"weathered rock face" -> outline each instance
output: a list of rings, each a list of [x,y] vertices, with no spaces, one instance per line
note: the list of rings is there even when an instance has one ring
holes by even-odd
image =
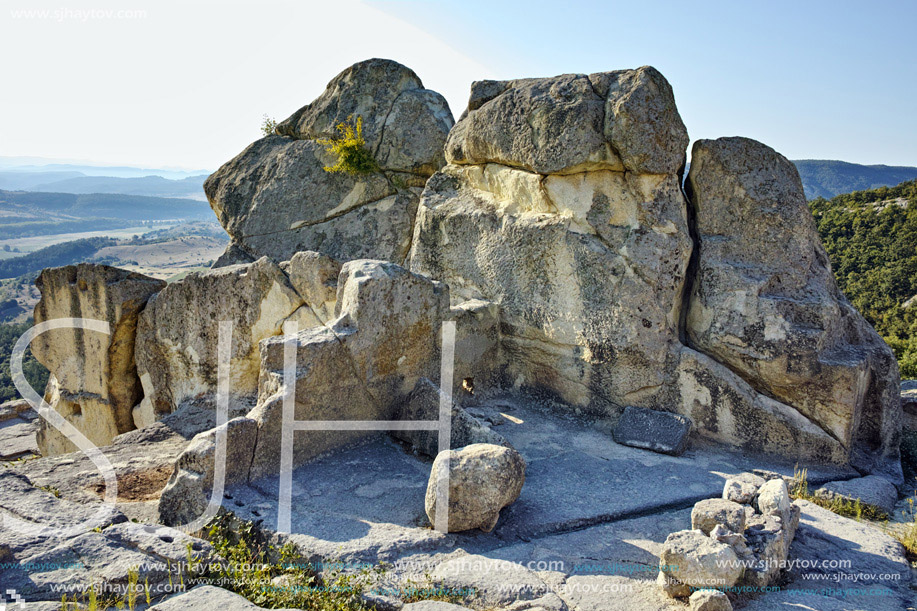
[[[52,373],[46,393],[46,401],[96,445],[105,446],[117,435],[135,428],[131,410],[143,395],[134,362],[135,335],[139,315],[150,297],[165,286],[164,282],[142,275],[103,265],[81,264],[79,265],[45,269],[35,283],[43,296],[35,308],[34,317],[36,323],[59,318],[80,318],[104,321],[110,325],[110,334],[80,329],[53,329],[37,337],[31,345],[35,357]],[[38,436],[39,447],[44,455],[63,454],[77,449],[72,443],[42,420],[42,428]]]
[[[726,588],[734,586],[744,574],[744,569],[732,547],[705,535],[700,530],[685,530],[672,533],[666,540],[660,558],[660,574],[690,588]],[[682,590],[680,594],[687,596],[690,590]]]
[[[815,495],[827,499],[841,498],[851,502],[859,501],[862,505],[876,508],[889,515],[893,515],[895,506],[898,500],[898,492],[894,485],[881,476],[870,475],[865,477],[826,483],[815,491]]]
[[[488,533],[496,526],[501,509],[513,503],[519,496],[524,485],[526,464],[521,455],[511,448],[489,444],[473,444],[458,450],[448,450],[439,454],[433,464],[426,494],[425,505],[428,518],[435,526],[438,495],[438,482],[448,476],[449,489],[448,504],[448,532],[459,532],[478,528]]]
[[[687,186],[695,211],[699,248],[698,265],[687,314],[687,334],[692,346],[729,367],[759,392],[789,405],[837,440],[857,468],[896,471],[901,417],[898,395],[898,369],[891,350],[839,292],[805,200],[799,176],[792,163],[765,145],[743,138],[726,138],[695,142]]]
[[[417,212],[410,269],[448,283],[455,302],[478,299],[499,305],[499,375],[504,386],[539,390],[579,411],[616,417],[625,406],[678,412],[690,418],[698,434],[722,443],[805,461],[851,462],[861,470],[884,469],[896,482],[899,416],[893,401],[898,376],[891,352],[837,290],[793,165],[765,146],[742,138],[698,143],[688,183],[692,212],[679,186],[687,137],[668,84],[652,67],[628,71],[473,84],[468,108],[445,143],[448,165],[428,181]]]
[[[917,431],[917,380],[901,380],[901,392],[900,396],[903,415],[903,427]]]
[[[654,69],[474,84],[469,110],[450,134],[445,151],[450,165],[429,180],[418,211],[411,261],[412,269],[447,282],[456,300],[483,299],[501,304],[502,342],[511,384],[548,390],[569,404],[601,413],[632,403],[648,407],[661,406],[663,386],[675,363],[681,296],[691,245],[679,179],[687,136],[667,83]],[[650,134],[665,145],[657,147],[644,139]]]
[[[443,143],[454,121],[444,97],[424,88],[414,71],[390,60],[372,59],[353,65],[333,79],[321,96],[278,125],[276,134],[258,140],[206,180],[205,191],[218,219],[239,247],[253,256],[267,255],[280,262],[303,250],[316,250],[344,261],[361,258],[371,258],[402,262],[409,251],[419,193],[425,179],[444,164]],[[338,136],[336,125],[359,117],[362,121],[362,131],[367,147],[382,171],[358,176],[327,172],[322,168],[335,162],[316,140]]]
[[[438,379],[441,323],[448,315],[448,288],[389,262],[358,260],[344,264],[339,278],[336,308],[338,318],[327,326],[303,330],[291,339],[277,336],[262,343],[258,406],[249,414],[258,424],[259,435],[251,470],[251,479],[278,474],[282,421],[284,354],[286,341],[294,342],[297,366],[294,419],[299,420],[363,420],[400,419],[399,406],[406,409],[411,405],[409,398],[422,379]],[[298,465],[322,453],[368,434],[363,431],[349,432],[300,433],[301,442],[294,445],[294,465]]]
[[[219,322],[228,320],[233,326],[230,366],[230,394],[237,396],[254,396],[257,392],[257,384],[260,367],[259,341],[280,334],[284,321],[294,320],[303,328],[323,324],[315,312],[296,291],[280,267],[265,257],[253,263],[230,266],[189,275],[181,281],[169,285],[149,303],[141,316],[137,329],[137,367],[146,397],[136,411],[137,422],[150,423],[171,412],[185,399],[216,392],[217,384]]]

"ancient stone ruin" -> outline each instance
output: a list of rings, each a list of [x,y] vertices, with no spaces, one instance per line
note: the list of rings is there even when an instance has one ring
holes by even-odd
[[[111,445],[118,473],[164,472],[144,519],[178,528],[205,514],[217,479],[226,487],[224,509],[256,522],[279,542],[295,542],[306,556],[428,560],[438,584],[475,585],[486,595],[468,605],[498,609],[607,609],[550,592],[550,577],[507,567],[468,571],[457,568],[456,548],[500,563],[538,556],[532,542],[610,528],[598,541],[615,540],[615,521],[693,506],[688,531],[684,518],[634,518],[628,527],[658,541],[652,552],[609,551],[664,570],[650,576],[626,608],[685,608],[670,596],[690,598],[692,608],[731,609],[730,596],[702,590],[712,576],[726,586],[774,584],[780,571],[743,570],[739,560],[786,560],[796,531],[824,520],[812,504],[791,504],[782,475],[803,464],[819,482],[870,475],[892,486],[903,482],[898,452],[902,416],[897,365],[891,351],[839,291],[792,164],[772,148],[744,137],[696,141],[686,176],[688,136],[667,80],[653,68],[473,83],[468,105],[456,123],[443,97],[425,88],[413,71],[392,61],[373,59],[353,65],[332,80],[323,94],[222,166],[204,184],[208,200],[233,242],[212,268],[170,284],[96,264],[44,270],[36,322],[73,316],[109,321],[109,337],[82,330],[50,330],[32,342],[36,356],[53,374],[44,399],[97,445]],[[434,430],[395,430],[387,437],[375,430],[296,431],[292,438],[293,499],[292,533],[278,529],[278,488],[289,421],[432,421],[444,405],[451,418],[448,455]],[[357,118],[377,171],[355,175],[325,171],[335,160],[319,140],[335,137],[338,125]],[[20,475],[41,482],[74,468],[67,439],[44,421],[40,437],[44,458],[22,467]],[[229,422],[214,429],[220,366],[219,322],[231,322]],[[450,473],[448,534],[434,531],[439,472]],[[444,326],[455,323],[453,380],[441,379]],[[506,577],[530,584],[522,598],[503,599],[494,586]],[[710,576],[713,558],[734,559],[733,569]],[[214,463],[223,437],[228,458],[222,479]],[[295,354],[295,393],[284,367]],[[131,448],[143,448],[144,458],[127,458]],[[118,508],[128,514],[138,507],[125,500]],[[769,468],[768,481],[748,471]]]

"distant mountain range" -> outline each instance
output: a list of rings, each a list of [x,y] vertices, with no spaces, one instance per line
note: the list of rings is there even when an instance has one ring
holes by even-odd
[[[149,169],[124,166],[98,166],[58,163],[22,163],[26,161],[42,161],[35,158],[0,157],[0,190],[85,194],[119,194],[169,198],[180,198],[206,201],[202,186],[210,171],[203,170],[195,172],[169,169]],[[799,171],[807,198],[811,200],[817,197],[831,198],[837,195],[884,186],[892,186],[917,177],[917,167],[874,165],[864,165],[832,160],[794,160]]]
[[[862,165],[840,161],[824,160],[794,160],[802,181],[806,196],[810,200],[819,197],[829,199],[837,195],[858,191],[873,189],[884,186],[894,186],[917,177],[917,167],[874,165]]]
[[[0,190],[0,236],[4,239],[114,229],[132,226],[141,222],[183,220],[213,220],[213,213],[208,204],[199,200],[102,193],[87,194],[10,191]]]
[[[52,164],[14,164],[11,160],[27,160],[32,158],[0,158],[0,189],[39,192],[84,194],[100,193],[134,195],[171,198],[187,198],[206,201],[202,186],[209,172],[205,171],[191,172],[176,170],[136,168],[125,166],[94,166],[56,163]]]
[[[17,172],[74,172],[81,175],[92,176],[105,176],[127,178],[143,177],[154,175],[177,180],[199,175],[207,175],[213,171],[205,169],[191,170],[172,168],[144,168],[129,166],[114,166],[75,161],[34,157],[18,157],[0,156],[0,172],[12,171]]]

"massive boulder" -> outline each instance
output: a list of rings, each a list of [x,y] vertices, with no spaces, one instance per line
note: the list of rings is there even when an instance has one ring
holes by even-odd
[[[677,363],[678,330],[684,281],[692,246],[680,180],[688,137],[675,106],[670,86],[658,72],[648,67],[637,70],[474,84],[469,109],[450,134],[445,150],[449,165],[429,180],[418,210],[410,268],[448,283],[455,300],[481,299],[501,305],[501,341],[507,360],[506,379],[512,386],[541,389],[573,407],[608,415],[628,404],[666,408],[665,387]]]
[[[691,206],[680,187],[688,138],[666,80],[652,67],[606,73],[472,84],[469,106],[446,140],[446,166],[427,182],[418,210],[410,261],[411,269],[447,283],[455,303],[477,300],[499,307],[497,365],[490,370],[504,387],[533,391],[575,411],[615,419],[627,405],[688,415],[700,436],[755,452],[778,454],[800,461],[851,463],[863,471],[878,469],[899,481],[896,452],[900,417],[894,401],[898,376],[892,353],[838,292],[792,164],[763,145],[739,138],[697,144],[688,185]]]
[[[687,336],[692,346],[727,366],[762,394],[791,406],[837,441],[854,465],[865,471],[880,469],[900,477],[898,450],[901,423],[898,370],[892,351],[839,291],[805,199],[799,175],[792,163],[765,145],[745,138],[722,138],[714,141],[702,140],[695,143],[687,186],[694,209],[699,249],[687,313]]]
[[[232,341],[230,359],[230,395],[240,398],[255,398],[260,367],[259,341],[280,334],[285,321],[296,321],[302,328],[320,325],[326,322],[319,317],[324,303],[316,300],[317,310],[297,292],[282,269],[265,256],[253,263],[236,265],[190,274],[180,281],[171,284],[150,301],[140,318],[137,330],[137,366],[145,394],[144,400],[135,411],[136,421],[148,424],[173,411],[185,400],[217,391],[219,323],[225,321],[232,322]]]
[[[235,243],[226,260],[239,261],[243,251],[255,256],[267,255],[281,262],[301,250],[316,250],[344,261],[365,258],[402,262],[409,251],[418,199],[425,180],[444,164],[443,144],[454,120],[443,96],[424,88],[414,71],[391,60],[373,59],[355,64],[333,79],[323,94],[277,126],[276,133],[256,141],[207,179],[204,186],[210,205]],[[323,167],[336,163],[318,140],[339,136],[337,125],[360,118],[366,147],[380,169],[368,174],[328,173]]]
[[[165,286],[164,282],[139,274],[103,265],[81,264],[79,265],[45,269],[36,281],[42,296],[34,311],[35,324],[59,318],[82,318],[109,323],[110,334],[75,328],[64,328],[47,331],[34,339],[31,346],[34,355],[51,373],[45,398],[50,405],[97,446],[108,445],[115,436],[135,428],[131,410],[143,395],[134,362],[135,335],[139,315],[148,300]],[[75,451],[75,447],[65,436],[42,420],[42,428],[37,437],[43,455],[55,455]]]

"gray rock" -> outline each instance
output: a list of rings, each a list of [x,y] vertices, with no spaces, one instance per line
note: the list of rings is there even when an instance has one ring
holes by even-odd
[[[281,263],[281,267],[287,274],[292,285],[310,308],[323,323],[330,323],[334,318],[338,280],[341,269],[341,263],[325,255],[312,251],[303,251],[295,254],[290,261]]]
[[[917,431],[917,380],[901,380],[901,402],[903,414],[903,426],[912,430]]]
[[[687,417],[669,412],[665,412],[636,407],[627,406],[616,426],[613,434],[615,441],[622,444],[672,455],[680,455],[686,448],[691,427],[691,422]]]
[[[106,591],[122,593],[130,572],[136,570],[141,584],[150,583],[153,592],[161,591],[160,587],[180,580],[178,566],[185,563],[189,554],[201,568],[207,567],[215,558],[209,543],[168,528],[130,523],[124,515],[116,511],[94,531],[65,535],[36,529],[28,533],[6,526],[0,527],[0,548],[7,550],[6,565],[0,567],[0,583],[32,601],[53,600],[60,604],[60,592],[54,587],[66,583],[93,584],[105,587]],[[73,526],[96,514],[100,503],[75,503],[33,486],[27,478],[3,469],[0,473],[0,508],[18,519],[59,527]],[[191,576],[188,569],[182,569],[185,582]]]
[[[763,516],[776,515],[782,518],[788,515],[790,508],[790,494],[786,486],[786,481],[780,478],[770,480],[758,489],[758,510]]]
[[[378,155],[383,168],[406,172],[415,171],[415,164],[432,166],[424,168],[428,176],[442,165],[443,143],[454,122],[445,99],[438,93],[424,89],[421,81],[412,70],[394,61],[375,58],[354,64],[335,77],[317,99],[277,125],[277,133],[301,140],[337,137],[336,126],[352,117],[362,117],[363,135],[369,150]]]
[[[499,390],[502,386],[505,360],[502,351],[500,306],[494,303],[480,300],[470,300],[459,304],[451,309],[451,315],[456,324],[453,397],[457,403],[464,405],[474,405],[482,397]]]
[[[691,595],[689,599],[689,606],[691,611],[732,611],[733,607],[726,594],[721,591],[715,590],[698,590]]]
[[[757,504],[759,512],[763,515],[777,515],[783,518],[788,515],[790,504],[790,500],[787,486],[785,481],[781,478],[769,480],[758,489]]]
[[[45,269],[35,283],[43,295],[35,309],[35,323],[72,317],[104,321],[110,325],[110,334],[73,328],[53,329],[36,337],[31,346],[34,355],[52,374],[45,392],[46,402],[97,446],[108,445],[115,436],[135,428],[131,410],[142,397],[142,390],[134,362],[136,329],[139,316],[149,298],[165,286],[164,282],[139,274],[108,266],[84,263],[79,265]],[[42,419],[37,443],[45,456],[75,451],[74,443]]]
[[[675,174],[649,177],[606,171],[542,177],[503,165],[451,165],[429,179],[418,210],[410,269],[447,283],[456,302],[477,299],[500,305],[500,339],[505,379],[514,387],[553,397],[575,409],[615,418],[624,404],[665,409],[678,348],[678,302],[691,248],[684,211],[685,204]]]
[[[489,444],[473,444],[460,449],[441,452],[433,463],[425,500],[425,509],[430,522],[435,525],[438,497],[438,485],[441,479],[448,477],[448,532],[459,532],[478,528],[488,533],[496,526],[501,510],[516,501],[522,490],[525,479],[526,463],[520,454],[511,448]]]
[[[242,264],[246,264],[254,262],[256,258],[246,251],[242,245],[235,241],[231,241],[222,254],[211,264],[211,269],[215,269],[228,266]]]
[[[452,403],[452,416],[450,449],[456,449],[473,444],[482,443],[509,446],[508,442],[500,435],[473,417],[464,409]],[[396,418],[400,420],[439,420],[440,400],[442,393],[439,387],[426,378],[421,379],[404,404],[396,409]],[[438,431],[393,431],[392,436],[410,443],[415,450],[434,459],[439,454]]]
[[[194,611],[202,609],[219,609],[223,611],[258,611],[264,608],[256,605],[239,595],[215,586],[197,586],[187,592],[168,599],[149,608],[149,611]]]
[[[706,499],[695,504],[691,514],[691,528],[699,530],[708,535],[718,525],[723,525],[734,533],[743,533],[745,529],[745,521],[746,515],[744,507],[737,503],[722,499]]]
[[[792,406],[777,401],[759,392],[730,369],[709,356],[684,346],[680,351],[675,388],[679,396],[674,404],[695,423],[697,435],[713,441],[741,448],[745,452],[778,456],[802,463],[845,463],[849,454],[844,446],[814,422],[804,416]]]
[[[39,422],[16,417],[15,419],[0,421],[0,461],[14,460],[20,458],[40,455],[37,438],[40,426]]]
[[[602,169],[661,174],[677,172],[684,162],[688,136],[676,109],[671,89],[664,77],[650,66],[637,69],[587,75],[564,75],[551,78],[475,83],[472,87],[469,109],[450,134],[445,148],[449,163],[469,164],[498,163],[544,174]]]
[[[466,611],[468,607],[463,607],[461,606],[439,601],[419,601],[421,602],[407,604],[403,607],[403,611]]]
[[[765,482],[763,478],[752,473],[743,473],[726,480],[724,487],[722,499],[731,501],[747,505],[753,504],[759,489]]]
[[[794,503],[786,511],[784,515],[772,514],[751,516],[747,521],[745,533],[745,542],[750,554],[743,579],[743,583],[755,587],[765,587],[772,584],[777,576],[788,566],[787,561],[790,545],[795,535],[799,519],[800,507]]]
[[[190,523],[204,513],[213,490],[216,446],[216,438],[219,428],[214,428],[196,436],[178,458],[171,476],[159,499],[158,508],[159,518],[162,523],[172,525]],[[258,431],[256,421],[249,418],[235,418],[224,425],[226,437],[225,485],[248,481],[251,464],[253,459]]]
[[[145,393],[144,401],[134,410],[134,419],[138,424],[147,425],[174,411],[183,401],[216,392],[217,385],[219,322],[228,321],[233,324],[230,360],[230,394],[241,399],[256,395],[260,366],[259,341],[280,334],[285,321],[295,321],[303,328],[322,324],[296,291],[283,271],[273,262],[264,257],[253,263],[232,266],[190,274],[180,281],[170,284],[148,304],[137,325],[137,368]]]
[[[4,422],[11,419],[27,417],[23,415],[29,412],[36,415],[30,403],[24,399],[14,399],[0,404],[0,422]],[[31,420],[32,418],[27,418]]]
[[[730,587],[736,584],[743,575],[744,568],[731,546],[714,540],[697,530],[684,530],[673,533],[667,537],[660,556],[660,570],[668,578],[694,588],[717,587]]]
[[[793,587],[817,588],[821,587],[862,588],[869,586],[886,586],[898,597],[912,602],[912,592],[908,589],[912,581],[911,570],[902,545],[892,537],[871,525],[840,516],[807,501],[796,501],[802,512],[796,536],[789,554],[797,562],[788,572],[789,585]],[[871,595],[857,596],[858,604],[870,609]],[[815,572],[811,571],[813,566],[821,567]],[[855,574],[856,583],[850,574]]]
[[[317,250],[343,261],[366,258],[403,262],[410,246],[418,197],[425,179],[444,164],[443,143],[454,121],[445,100],[437,93],[424,89],[419,78],[409,69],[393,61],[374,59],[355,64],[334,78],[320,97],[277,125],[277,134],[258,140],[208,178],[204,187],[211,205],[227,232],[251,254],[267,255],[279,261],[290,259],[297,251]],[[366,146],[384,172],[355,176],[323,170],[335,161],[315,139],[338,137],[337,124],[360,117]]]
[[[431,580],[446,588],[475,592],[478,596],[468,596],[465,602],[475,601],[475,606],[490,608],[504,608],[519,601],[534,602],[551,594],[543,579],[535,572],[518,563],[489,557],[482,555],[461,555],[438,564],[430,573]],[[505,584],[513,584],[513,588],[506,588]],[[528,605],[520,606],[525,609],[530,609]]]
[[[697,276],[691,291],[686,327],[691,345],[728,366],[760,392],[786,404],[839,440],[849,453],[847,458],[862,471],[880,470],[899,483],[901,479],[898,449],[901,421],[897,366],[891,350],[840,293],[805,199],[798,172],[790,161],[763,144],[742,137],[696,141],[686,188],[694,206],[700,247]]]
[[[862,504],[874,507],[889,515],[893,514],[898,498],[898,493],[896,487],[886,479],[880,476],[871,475],[865,477],[842,481],[829,482],[815,490],[815,495],[827,499],[839,497],[852,501],[859,499]]]
[[[441,324],[448,312],[448,288],[389,262],[359,260],[345,263],[340,274],[336,307],[337,318],[330,326],[312,328],[296,334],[297,374],[294,416],[298,420],[365,420],[394,419],[397,409],[404,404],[421,379],[439,377],[439,339]],[[258,422],[259,435],[250,477],[254,479],[277,473],[279,463],[285,338],[277,337],[262,341],[259,404],[249,415]],[[294,444],[294,464],[298,465],[322,453],[368,436],[364,431],[333,431],[311,433],[308,443]]]

